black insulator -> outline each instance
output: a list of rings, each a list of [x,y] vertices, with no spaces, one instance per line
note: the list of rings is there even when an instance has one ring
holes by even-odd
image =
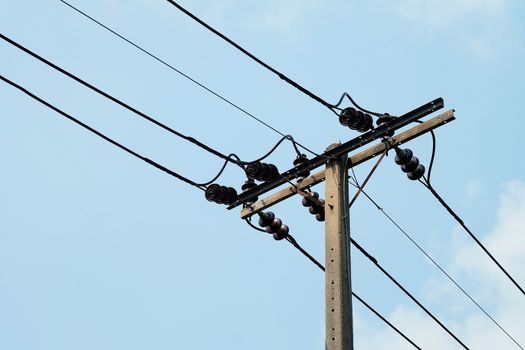
[[[278,231],[274,233],[273,234],[273,238],[276,240],[281,240],[287,237],[289,233],[289,229],[288,226],[284,225],[282,225]]]
[[[409,149],[404,149],[396,148],[396,152],[395,163],[399,165],[403,165],[409,163],[413,156],[413,152]]]
[[[415,171],[419,164],[419,161],[417,157],[413,156],[408,163],[401,165],[401,170],[406,173],[407,173]]]
[[[275,217],[274,213],[272,212],[260,212],[259,214],[259,218],[258,222],[259,226],[263,227],[267,227],[268,226],[274,221]]]
[[[208,201],[214,202],[220,204],[232,204],[237,198],[237,193],[235,189],[231,187],[222,186],[217,184],[212,184],[207,187],[205,192],[205,196]]]
[[[272,164],[263,163],[259,162],[255,162],[248,165],[245,170],[246,174],[249,179],[253,179],[261,181],[268,181],[278,177],[280,175],[278,170],[276,166]]]
[[[308,207],[316,203],[315,202],[312,198],[308,197],[310,196],[305,196],[302,200],[302,204],[304,207]],[[309,195],[314,198],[317,199],[319,198],[319,194],[316,192],[310,192]]]
[[[254,188],[257,187],[257,183],[256,185],[253,179],[248,179],[241,187],[244,193],[245,192]],[[250,202],[253,203],[257,201],[258,200],[258,196],[254,196],[247,199],[246,202]]]
[[[388,114],[384,114],[384,115],[378,118],[376,122],[376,124],[379,128],[382,125],[391,121],[396,118],[391,116]],[[394,135],[394,131],[393,130],[389,132],[385,135],[390,137]]]
[[[314,215],[316,215],[316,219],[319,221],[324,221],[325,216],[325,212],[324,205],[325,201],[323,199],[319,199],[319,194],[316,192],[310,192],[308,196],[303,197],[302,201],[302,205],[306,207],[309,207],[309,212]]]
[[[425,167],[421,164],[419,164],[415,170],[411,172],[408,173],[407,176],[410,180],[417,180],[421,178],[424,175],[425,171]]]
[[[275,233],[281,228],[282,224],[282,220],[278,218],[275,218],[266,229],[267,232],[270,233]]]
[[[304,154],[302,154],[296,158],[293,162],[293,165],[296,167],[309,161],[306,155]],[[305,171],[297,174],[298,177],[303,178],[307,177],[310,173],[309,169]]]
[[[370,115],[357,110],[351,107],[349,107],[342,110],[339,116],[339,120],[341,124],[350,128],[356,130],[360,132],[365,132],[373,128],[373,121]]]

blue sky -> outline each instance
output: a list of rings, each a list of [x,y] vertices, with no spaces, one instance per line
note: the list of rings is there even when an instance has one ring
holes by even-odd
[[[5,84],[0,84],[3,124],[0,135],[4,171],[0,172],[0,349],[218,349],[316,349],[324,346],[324,275],[290,245],[248,228],[237,212],[205,201],[203,193],[120,151]],[[523,123],[522,89],[525,82],[525,6],[517,0],[339,1],[298,0],[255,2],[232,0],[180,2],[264,60],[329,101],[336,101],[345,90],[368,109],[400,115],[441,95],[448,109],[455,109],[457,120],[439,129],[433,184],[521,284],[525,284],[525,167],[520,159]],[[172,127],[226,153],[234,152],[247,161],[256,158],[271,148],[281,137],[80,16],[59,1],[20,1],[4,3],[0,15],[0,32]],[[80,8],[318,153],[332,143],[356,137],[356,133],[342,127],[329,111],[270,74],[184,16],[165,1],[70,1]],[[369,193],[521,343],[525,345],[525,303],[522,296],[494,267],[420,183],[408,181],[388,156],[367,186]],[[0,46],[1,74],[130,147],[196,181],[206,181],[218,171],[222,161],[148,123],[2,42]],[[473,349],[514,349],[518,348],[435,269],[363,196],[351,211],[352,233],[379,261]],[[457,345],[361,256],[352,252],[353,289],[426,349],[457,349]],[[299,242],[318,259],[323,260],[324,228],[307,213],[296,197],[273,208]],[[359,304],[354,304],[355,349],[410,349],[406,343]],[[291,167],[295,152],[287,142],[270,158],[282,171]],[[431,142],[428,134],[407,144],[427,166],[430,155]],[[239,188],[245,176],[236,168],[228,167],[220,183]],[[354,169],[361,180],[373,164],[369,162]]]

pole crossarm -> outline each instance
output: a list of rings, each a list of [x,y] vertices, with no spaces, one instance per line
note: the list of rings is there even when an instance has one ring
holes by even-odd
[[[253,204],[249,207],[242,209],[240,218],[244,219],[268,208],[294,195],[299,191],[311,186],[313,186],[325,180],[325,171],[323,170],[306,178],[295,186],[289,186]],[[446,124],[451,121],[455,120],[454,110],[449,110],[399,134],[392,137],[390,141],[391,147],[400,145],[432,130]],[[381,142],[376,145],[371,147],[348,158],[348,167],[354,167],[384,152],[386,147],[385,143]]]
[[[241,193],[236,201],[227,208],[232,209],[249,201],[250,198],[257,197],[283,184],[296,178],[302,173],[315,169],[326,164],[327,160],[336,158],[340,156],[345,155],[375,140],[383,137],[387,135],[391,132],[401,128],[444,107],[444,102],[442,98],[438,98],[434,100],[390,121],[379,126],[333,149],[328,150],[306,162],[295,167],[283,173],[278,178],[263,183],[254,188]]]

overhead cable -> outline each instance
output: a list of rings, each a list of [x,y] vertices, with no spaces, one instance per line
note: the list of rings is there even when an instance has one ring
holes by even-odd
[[[172,0],[166,0],[179,10],[210,31],[250,58],[263,67],[276,75],[281,79],[314,100],[325,106],[337,115],[337,114],[333,109],[333,105],[323,99],[310,91],[263,61],[220,32],[212,27],[176,2]]]
[[[130,111],[167,131],[181,138],[194,144],[208,152],[231,163],[239,165],[237,161],[230,158],[224,154],[208,146],[192,137],[183,134],[164,124],[140,111],[126,103],[103,91],[53,63],[18,43],[4,35],[0,33],[0,38],[17,48],[33,57],[59,72],[65,75],[106,98]]]
[[[380,265],[376,258],[371,255],[360,245],[352,238],[350,238],[351,243],[357,248],[359,252],[363,254],[366,257],[384,274],[414,302],[442,328],[457,342],[461,345],[464,349],[469,350],[469,348],[451,331],[438,319],[424,306],[404,287],[391,275]]]
[[[98,136],[117,147],[132,155],[178,179],[190,185],[198,188],[204,191],[205,190],[202,186],[187,178],[173,171],[150,159],[145,157],[114,140],[72,116],[64,112],[63,111],[32,93],[28,90],[12,81],[0,75],[0,80],[1,80],[15,88],[49,108],[84,128],[94,134]]]
[[[478,245],[486,254],[498,267],[508,278],[523,295],[525,295],[525,291],[518,283],[493,255],[490,252],[485,246],[467,226],[461,218],[451,208],[427,180],[419,180],[432,194],[439,202],[449,213],[463,228],[469,235]]]
[[[203,89],[241,112],[276,133],[284,137],[286,136],[285,134],[274,127],[238,105],[219,93],[213,90],[173,65],[168,63],[167,61],[152,53],[109,27],[80,9],[63,0],[58,0],[60,1],[75,11],[111,33],[134,47],[165,66]],[[297,145],[313,155],[317,155],[317,154],[305,146],[298,142],[295,142]]]

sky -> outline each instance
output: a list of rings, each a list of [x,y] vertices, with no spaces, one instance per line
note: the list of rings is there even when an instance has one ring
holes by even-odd
[[[239,211],[206,201],[203,193],[118,149],[2,82],[0,86],[1,115],[0,146],[3,163],[0,179],[0,348],[4,350],[37,349],[318,349],[324,346],[324,274],[289,244],[249,228],[239,217]],[[436,189],[521,285],[525,285],[525,166],[521,160],[523,131],[522,88],[525,82],[525,5],[519,0],[442,0],[298,1],[184,0],[183,5],[247,49],[326,100],[336,102],[343,92],[348,92],[366,109],[400,115],[441,96],[447,109],[454,109],[457,120],[436,130],[437,150],[431,180]],[[281,136],[94,24],[59,1],[20,0],[1,4],[0,32],[100,88],[175,129],[227,154],[236,152],[242,160],[252,160],[266,153]],[[342,126],[330,111],[277,78],[201,27],[163,0],[70,0],[77,7],[317,153],[334,143],[348,141],[359,134]],[[365,191],[524,347],[525,343],[525,302],[522,296],[421,184],[407,179],[389,154],[368,183]],[[5,42],[0,41],[1,74],[136,151],[197,182],[206,182],[218,172],[223,161],[155,126],[42,64]],[[471,349],[519,349],[362,195],[350,211],[351,235]],[[424,349],[456,349],[461,348],[365,258],[352,249],[352,289]],[[294,197],[270,209],[287,224],[297,241],[315,257],[324,262],[324,229]],[[355,350],[413,348],[355,300],[353,306]],[[296,153],[287,141],[268,159],[283,171],[291,168]],[[428,134],[405,144],[428,166],[432,143]],[[230,165],[218,182],[239,189],[246,177],[239,169]],[[354,169],[361,181],[374,165],[369,161]],[[314,187],[323,197],[324,185]]]

